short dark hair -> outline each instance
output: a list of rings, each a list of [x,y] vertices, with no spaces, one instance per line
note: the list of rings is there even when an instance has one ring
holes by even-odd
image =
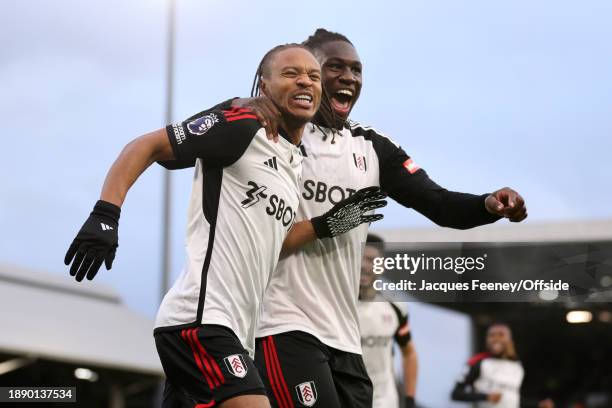
[[[339,33],[329,31],[323,28],[318,28],[313,35],[310,35],[302,44],[311,50],[320,49],[323,44],[334,41],[343,41],[353,45],[351,41],[345,36]]]
[[[331,107],[330,102],[330,97],[323,86],[323,96],[319,110],[313,122],[318,122],[329,128],[333,131],[345,127],[350,128],[347,122],[340,119],[335,113]],[[306,39],[302,44],[317,56],[316,51],[321,49],[324,44],[335,41],[343,41],[353,46],[350,40],[345,36],[339,33],[329,31],[323,28],[318,28],[315,32]],[[334,143],[334,139],[332,139],[332,144]]]
[[[251,97],[259,96],[259,91],[261,79],[268,70],[270,62],[272,59],[272,57],[281,51],[292,48],[299,48],[304,49],[309,52],[313,52],[309,48],[302,44],[294,43],[288,43],[279,45],[273,48],[266,53],[262,59],[257,69],[253,82],[251,92]]]
[[[368,234],[366,240],[366,247],[369,243],[374,245],[370,245],[374,247],[384,254],[385,250],[385,242],[383,238],[375,234],[369,233]]]
[[[495,321],[494,321],[490,324],[487,326],[487,330],[493,327],[498,326],[502,326],[508,328],[511,332],[511,326],[506,322],[501,320],[497,320]]]
[[[377,235],[372,233],[368,233],[366,241],[368,243],[383,243],[385,242],[384,239]]]

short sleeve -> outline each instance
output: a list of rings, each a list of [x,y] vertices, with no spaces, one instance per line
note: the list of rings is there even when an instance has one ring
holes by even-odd
[[[166,127],[167,133],[174,152],[176,163],[189,163],[200,157],[205,167],[221,167],[231,165],[241,157],[250,144],[254,136],[261,127],[255,115],[251,110],[240,108],[235,108],[227,110],[219,109],[205,111],[186,120]]]
[[[176,170],[190,168],[195,166],[195,159],[181,161],[174,159],[175,160],[160,161],[156,162],[160,165],[169,170]],[[231,98],[220,103],[212,107],[198,113],[187,119],[188,121],[194,119],[199,116],[202,116],[208,113],[212,112],[216,110],[230,110],[232,102],[235,98]]]

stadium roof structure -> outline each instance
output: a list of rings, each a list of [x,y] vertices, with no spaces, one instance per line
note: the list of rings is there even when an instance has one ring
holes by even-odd
[[[117,292],[108,286],[94,282],[79,284],[67,276],[40,272],[16,266],[0,264],[0,297],[2,304],[0,311],[0,351],[18,355],[109,368],[162,376],[163,372],[154,345],[152,321],[131,311],[123,304]]]
[[[612,219],[597,220],[553,222],[546,223],[538,222],[511,223],[500,221],[493,224],[467,230],[458,230],[440,227],[418,228],[384,229],[374,230],[388,242],[412,242],[416,243],[421,242],[579,242],[612,241]]]

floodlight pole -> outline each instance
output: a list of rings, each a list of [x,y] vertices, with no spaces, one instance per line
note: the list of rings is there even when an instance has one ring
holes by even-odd
[[[171,234],[171,212],[172,180],[171,174],[169,170],[163,169],[163,199],[162,240],[162,256],[161,265],[162,269],[160,287],[160,300],[163,298],[169,287],[170,282],[171,256],[170,236]],[[166,104],[164,125],[172,123],[173,117],[173,90],[174,68],[175,19],[175,0],[168,0],[168,23],[167,42],[166,65]]]

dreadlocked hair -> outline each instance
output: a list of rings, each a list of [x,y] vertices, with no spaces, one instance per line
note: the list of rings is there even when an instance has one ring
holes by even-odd
[[[314,119],[314,122],[320,123],[324,126],[330,128],[333,132],[344,127],[350,128],[348,123],[337,116],[331,107],[330,98],[325,89],[323,89],[324,98],[322,98],[321,105]],[[318,28],[313,35],[310,35],[302,44],[316,56],[318,51],[320,51],[323,45],[329,42],[338,41],[344,41],[351,45],[353,45],[351,41],[345,36],[339,33],[329,31],[323,28]]]
[[[288,43],[279,45],[273,48],[266,53],[262,59],[256,71],[252,85],[251,93],[251,97],[256,97],[260,96],[260,89],[262,78],[264,75],[264,73],[268,71],[270,61],[274,55],[281,51],[288,49],[295,48],[299,48],[304,49],[310,52],[312,51],[302,44],[294,43]]]
[[[267,52],[262,59],[258,67],[253,80],[251,91],[251,97],[256,97],[260,96],[262,78],[269,68],[269,63],[274,55],[281,51],[292,48],[300,48],[312,52],[312,49],[308,48],[305,44],[291,43],[276,46]],[[332,129],[336,128],[340,128],[344,125],[334,113],[329,100],[329,96],[323,88],[320,107],[312,121],[317,121]],[[330,126],[327,124],[336,124],[336,126]]]
[[[323,44],[334,41],[343,41],[353,45],[351,41],[345,36],[339,33],[333,32],[327,30],[322,28],[318,28],[313,35],[309,36],[302,44],[312,51],[320,49]]]

